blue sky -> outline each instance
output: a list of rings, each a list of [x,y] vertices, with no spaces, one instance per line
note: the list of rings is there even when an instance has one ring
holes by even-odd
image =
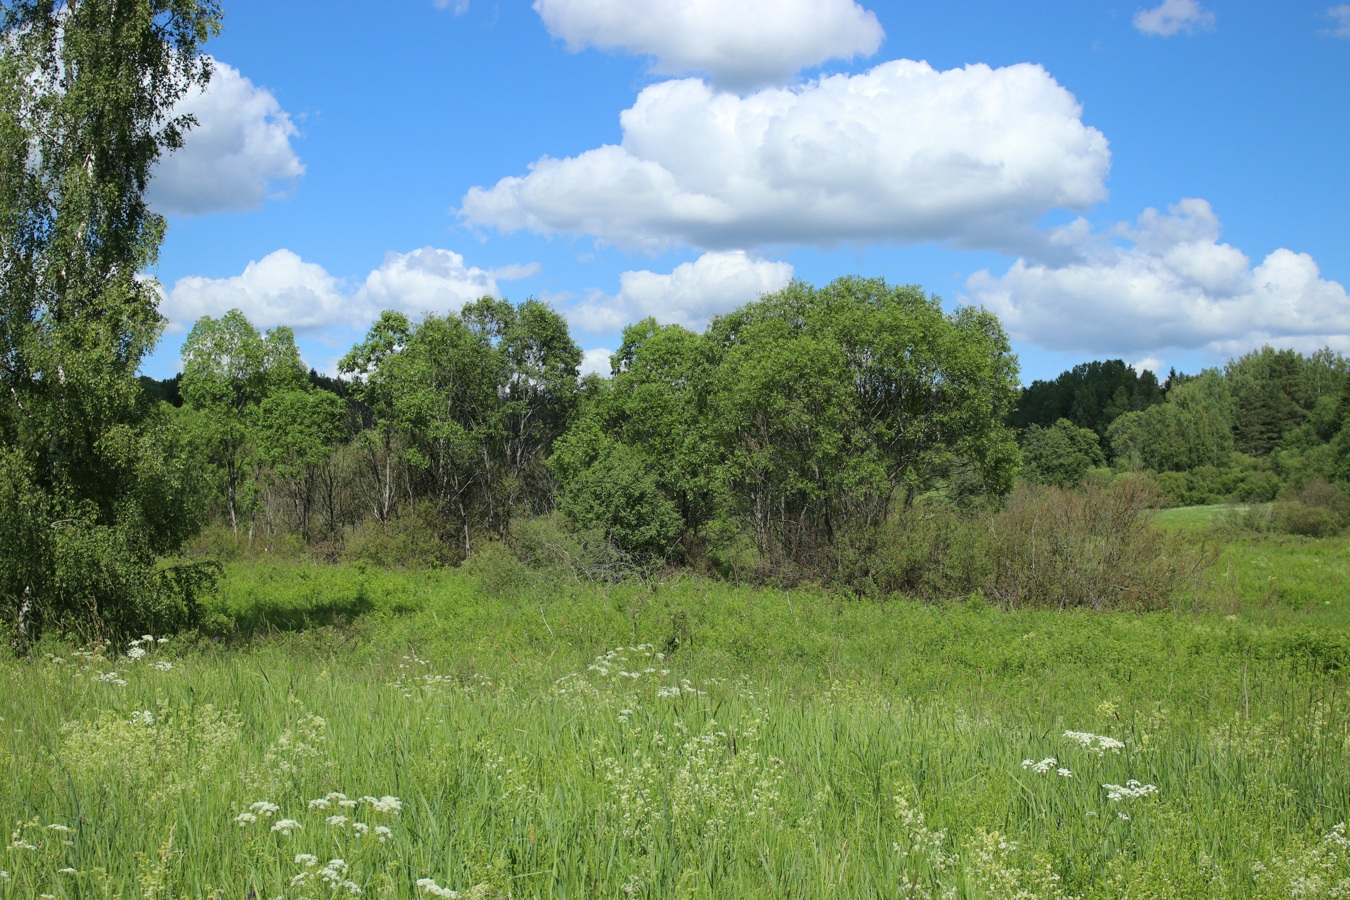
[[[538,296],[566,315],[591,368],[602,370],[623,326],[648,315],[694,327],[796,277],[818,285],[848,273],[920,285],[949,305],[981,303],[1004,320],[1028,383],[1088,359],[1121,358],[1140,366],[1193,371],[1263,344],[1350,352],[1350,165],[1350,3],[1182,0],[907,3],[888,0],[392,0],[377,6],[300,1],[224,0],[224,32],[207,47],[218,63],[211,88],[182,102],[202,123],[153,179],[151,201],[171,222],[157,271],[170,328],[142,370],[159,378],[177,372],[182,341],[195,319],[240,307],[259,327],[293,326],[307,364],[328,372],[383,308],[445,313],[486,292],[518,301]]]

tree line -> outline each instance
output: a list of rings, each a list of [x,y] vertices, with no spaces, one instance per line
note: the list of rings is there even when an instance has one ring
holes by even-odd
[[[386,311],[340,363],[342,396],[306,375],[288,328],[260,332],[238,311],[198,320],[183,346],[182,409],[165,408],[190,445],[202,483],[204,506],[235,533],[296,534],[308,542],[342,543],[353,530],[409,526],[433,534],[443,562],[471,557],[478,542],[505,537],[515,520],[558,512],[635,562],[687,561],[710,546],[745,540],[764,571],[809,564],[828,557],[839,538],[884,522],[922,496],[941,496],[959,505],[1004,495],[1012,485],[1019,455],[1006,419],[1017,395],[1017,362],[995,317],[973,308],[947,313],[920,289],[845,277],[821,289],[799,282],[715,319],[702,334],[649,319],[626,328],[608,377],[578,377],[581,354],[560,314],[534,299],[517,305],[489,297],[416,323],[399,313]]]

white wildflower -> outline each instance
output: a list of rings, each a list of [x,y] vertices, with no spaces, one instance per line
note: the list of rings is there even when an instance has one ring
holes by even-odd
[[[160,660],[162,661],[157,661],[151,664],[154,669],[167,672],[174,668],[173,664],[169,662]]]
[[[58,823],[51,823],[46,826],[48,830],[59,833],[70,833],[73,829],[69,826]]]
[[[145,656],[147,651],[142,647],[138,646],[134,646],[129,648],[126,654],[127,658],[133,660],[137,660]]]
[[[1102,787],[1108,791],[1108,799],[1115,802],[1125,799],[1135,799],[1157,793],[1158,789],[1154,784],[1141,784],[1138,780],[1130,779],[1125,785],[1103,784]]]
[[[1048,757],[1037,762],[1030,759],[1023,760],[1022,765],[1022,769],[1030,769],[1037,774],[1046,774],[1058,765],[1058,760],[1053,757]]]
[[[251,804],[250,808],[253,812],[263,816],[272,816],[279,812],[280,807],[276,804],[266,801],[259,801]]]
[[[80,873],[75,868],[69,867],[64,867],[57,870],[58,874],[78,875]]]
[[[168,637],[161,637],[157,640],[157,644],[162,645],[166,644],[170,641]]]
[[[313,877],[313,873],[306,871],[293,876],[290,882],[291,886],[297,886],[304,883]]]
[[[285,835],[289,835],[294,830],[302,830],[302,826],[297,820],[287,818],[278,820],[271,828],[271,832],[280,832]]]
[[[368,803],[377,813],[387,813],[398,814],[402,809],[402,801],[397,797],[387,795],[379,798],[369,797],[363,797],[362,801]]]
[[[435,897],[444,898],[449,898],[449,900],[454,900],[460,896],[459,892],[451,889],[439,886],[432,878],[421,878],[416,882],[416,886],[422,891]]]
[[[1067,768],[1061,767],[1056,770],[1058,776],[1065,778],[1072,778],[1072,772]]]
[[[327,818],[326,824],[333,827],[344,827],[349,820],[347,816],[339,815],[332,815]]]
[[[325,798],[317,798],[315,799],[311,799],[308,803],[308,808],[312,810],[326,810],[332,807],[330,801]]]
[[[1108,736],[1096,735],[1086,732],[1066,731],[1063,736],[1076,743],[1081,747],[1101,755],[1108,751],[1118,754],[1125,746],[1123,742]]]
[[[381,843],[385,843],[392,834],[392,830],[388,827],[383,825],[375,826],[374,833],[378,838]]]
[[[294,858],[294,863],[303,865],[309,868],[316,866],[319,860],[315,855],[307,853],[299,853]]]
[[[150,710],[140,710],[132,713],[131,720],[134,724],[139,724],[149,726],[154,726],[154,713]]]
[[[153,643],[154,639],[152,635],[146,635],[141,636],[141,642],[146,643]]]
[[[358,822],[354,822],[352,826],[353,830],[359,835],[363,836],[369,833],[370,827],[366,823]]]
[[[255,823],[258,817],[253,812],[243,812],[234,818],[235,823],[243,827]]]

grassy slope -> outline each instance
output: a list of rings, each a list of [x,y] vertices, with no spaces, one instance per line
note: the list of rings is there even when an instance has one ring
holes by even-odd
[[[1350,706],[1343,697],[1350,660],[1350,602],[1344,583],[1347,542],[1232,541],[1193,605],[1207,611],[1143,616],[1002,612],[983,606],[845,602],[814,592],[755,591],[693,581],[605,588],[542,581],[517,571],[406,573],[288,563],[233,565],[223,589],[230,613],[260,636],[243,646],[169,644],[140,660],[46,659],[0,667],[0,775],[8,785],[0,809],[21,826],[1,865],[4,896],[244,896],[330,896],[346,880],[373,896],[431,896],[416,879],[491,896],[883,896],[1009,896],[1024,888],[1033,896],[1290,896],[1292,886],[1321,877],[1320,897],[1350,873],[1350,854],[1332,829],[1350,810]],[[402,798],[398,816],[359,802],[354,810],[309,808],[330,792]],[[1123,740],[1123,752],[1094,753],[1063,735],[1072,729]],[[1102,784],[1156,784],[1157,794],[1112,802]],[[233,820],[263,799],[282,808],[242,827]],[[356,821],[391,829],[385,840],[352,830]],[[336,855],[347,864],[341,879],[319,868]],[[270,827],[288,815],[303,827],[286,834]],[[1021,765],[1054,757],[1046,773]],[[114,670],[126,685],[95,680]]]

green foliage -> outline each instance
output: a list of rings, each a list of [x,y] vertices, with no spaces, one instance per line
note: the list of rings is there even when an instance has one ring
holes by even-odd
[[[799,282],[716,319],[703,336],[648,320],[629,328],[614,359],[612,386],[594,392],[550,462],[562,485],[560,506],[586,525],[611,530],[624,504],[639,503],[650,528],[666,534],[666,502],[679,512],[686,549],[713,539],[725,548],[744,536],[753,543],[761,573],[782,580],[828,571],[839,533],[873,526],[926,493],[960,500],[1007,493],[1018,463],[1015,442],[1003,422],[1015,396],[1016,363],[995,318],[972,308],[945,314],[939,302],[913,287],[893,287],[880,280],[842,278],[819,290]],[[622,483],[632,499],[606,504],[598,495],[608,482]],[[642,536],[640,543],[653,548],[658,539]]]
[[[189,120],[170,117],[174,102],[209,79],[209,61],[198,53],[202,42],[217,29],[218,10],[211,0],[130,4],[101,0],[66,3],[7,3],[0,12],[5,51],[0,57],[0,396],[0,494],[5,497],[6,536],[0,551],[0,605],[21,647],[45,626],[68,627],[90,635],[137,633],[154,613],[155,555],[173,549],[192,527],[187,479],[173,456],[177,444],[172,427],[144,397],[135,371],[161,332],[156,286],[140,274],[155,263],[165,221],[147,209],[143,195],[152,167],[164,150],[179,147]]]
[[[1075,426],[1088,429],[1104,438],[1111,423],[1124,413],[1141,411],[1162,402],[1165,394],[1153,372],[1146,370],[1140,374],[1131,366],[1119,359],[1079,364],[1051,381],[1037,380],[1023,390],[1008,420],[1019,431],[1035,425],[1047,429],[1061,419],[1066,419]]]
[[[238,531],[241,519],[252,512],[250,501],[256,498],[255,460],[259,452],[258,431],[261,404],[276,394],[304,392],[309,387],[291,329],[282,326],[261,334],[237,308],[216,319],[206,315],[195,323],[184,344],[181,389],[187,409],[194,414],[183,418],[193,429],[210,470],[216,476],[233,531]],[[285,435],[267,435],[274,440],[261,443],[274,457],[287,451],[274,442]]]
[[[386,312],[339,366],[353,381],[352,392],[373,421],[374,430],[362,441],[375,482],[376,518],[389,519],[398,493],[397,476],[402,473],[409,496],[431,500],[443,520],[455,523],[461,558],[471,556],[474,533],[505,535],[516,512],[548,509],[551,484],[544,460],[565,423],[575,395],[580,352],[568,334],[564,320],[545,305],[531,299],[518,307],[490,297],[465,306],[462,315],[430,316],[414,327],[402,314]]]
[[[1140,412],[1125,413],[1116,419],[1107,430],[1111,458],[1118,466],[1139,465],[1157,472],[1183,471],[1203,466],[1222,466],[1228,464],[1233,450],[1231,399],[1223,376],[1214,370],[1170,388],[1165,402]]]
[[[674,503],[663,495],[643,459],[627,447],[613,444],[604,448],[569,482],[567,490],[559,499],[559,509],[582,530],[597,529],[620,551],[640,559],[657,561],[664,560],[678,539],[682,526],[682,519]]]
[[[1105,466],[1106,460],[1096,432],[1076,426],[1067,419],[1061,419],[1048,429],[1033,424],[1023,433],[1021,442],[1022,448],[1023,475],[1029,482],[1065,487],[1071,487],[1081,482],[1090,469]]]
[[[1210,555],[1179,535],[1151,527],[1149,520],[1158,498],[1155,488],[1145,478],[1123,477],[1104,484],[1089,483],[1075,492],[1061,489],[1025,489],[1012,495],[1007,509],[992,521],[995,573],[985,595],[1005,607],[1044,606],[1052,608],[1130,609],[1137,610],[1166,608],[1195,583],[1199,573],[1211,560]]]

